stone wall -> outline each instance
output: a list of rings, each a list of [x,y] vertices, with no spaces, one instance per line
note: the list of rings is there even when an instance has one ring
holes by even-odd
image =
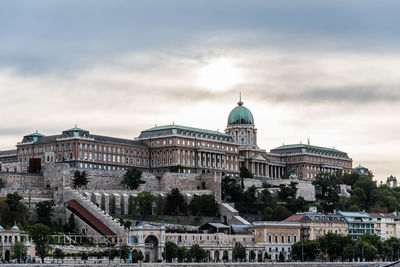
[[[22,196],[26,198],[30,197],[33,198],[52,198],[52,190],[46,187],[44,183],[44,177],[36,174],[7,173],[0,173],[0,179],[5,183],[5,187],[0,190],[0,196],[5,197],[8,193],[12,193],[17,192]]]
[[[288,185],[292,182],[297,182],[297,192],[296,196],[297,198],[301,196],[302,197],[306,200],[311,201],[315,201],[315,186],[311,184],[313,183],[310,181],[299,180],[285,179],[276,179],[272,180],[266,180],[267,183],[274,186],[279,186],[280,184],[284,184]],[[244,181],[245,188],[252,187],[250,186],[262,187],[262,185],[263,181],[258,179],[245,178]],[[271,190],[274,191],[276,190]]]

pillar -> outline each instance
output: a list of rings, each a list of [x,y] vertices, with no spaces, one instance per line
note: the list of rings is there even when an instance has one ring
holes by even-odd
[[[232,252],[230,249],[228,252],[228,261],[231,262],[232,262],[233,258]]]

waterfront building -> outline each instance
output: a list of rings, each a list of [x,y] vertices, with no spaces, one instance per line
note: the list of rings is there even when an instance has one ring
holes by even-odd
[[[368,214],[372,217],[374,224],[374,233],[380,237],[382,241],[386,240],[392,237],[400,238],[400,216],[395,212],[393,213],[370,213]]]
[[[269,254],[272,260],[279,260],[279,254],[281,253],[285,256],[285,260],[289,260],[291,256],[291,246],[295,243],[300,240],[301,234],[301,227],[300,223],[296,222],[280,222],[262,221],[253,223],[254,227],[255,242],[259,245],[263,246],[265,251]]]
[[[304,240],[314,240],[328,233],[333,233],[343,235],[347,235],[347,231],[348,225],[344,217],[340,215],[334,214],[324,214],[313,212],[309,212],[305,213],[298,213],[291,216],[284,220],[286,222],[296,222],[300,223],[301,227],[301,238]]]
[[[353,240],[356,240],[361,236],[365,234],[374,234],[374,221],[372,217],[366,212],[365,211],[361,212],[354,212],[338,211],[337,214],[344,217],[348,225],[348,235],[352,237]]]

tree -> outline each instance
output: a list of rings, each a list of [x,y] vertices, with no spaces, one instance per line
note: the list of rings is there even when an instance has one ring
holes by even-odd
[[[174,243],[170,241],[169,241],[165,243],[164,254],[164,256],[167,262],[172,262],[172,258],[173,259],[177,257],[178,257],[178,246]]]
[[[144,257],[144,256],[141,250],[140,249],[137,256],[137,260],[139,261],[143,261]]]
[[[37,202],[35,211],[36,213],[38,218],[38,222],[42,223],[48,226],[51,226],[51,216],[52,218],[54,208],[53,208],[55,205],[53,200],[49,200],[45,201]]]
[[[354,204],[350,206],[347,208],[347,211],[352,212],[359,212],[360,210],[360,208],[356,205]]]
[[[245,167],[240,167],[240,177],[243,178],[253,178],[253,174]]]
[[[216,216],[217,214],[218,209],[218,205],[216,201],[215,200],[214,196],[207,194],[203,194],[205,195],[194,195],[194,196],[189,205],[192,214],[198,216]]]
[[[123,258],[124,262],[125,264],[127,259],[128,259],[129,253],[129,248],[127,244],[125,243],[121,245],[120,250],[120,255],[122,260]]]
[[[331,233],[327,233],[327,234],[318,238],[317,240],[319,243],[321,252],[325,253],[325,254],[329,255],[330,260],[335,260],[341,258],[343,258],[343,252],[344,246],[345,248],[347,244],[352,243],[351,238],[350,236],[344,236],[337,234]]]
[[[285,261],[285,257],[283,253],[281,251],[279,254],[279,262],[284,262]]]
[[[49,238],[51,233],[51,229],[47,226],[43,224],[39,223],[37,223],[30,227],[29,232],[30,237],[33,241],[35,244],[35,249],[36,255],[37,255],[41,258],[42,262],[43,263],[44,263],[44,259],[46,256],[48,252],[49,248]]]
[[[139,214],[144,215],[151,215],[152,213],[152,205],[154,200],[154,196],[151,192],[145,191],[142,192],[137,195],[136,200],[137,201]]]
[[[252,251],[254,250],[250,251],[249,257],[251,261],[254,261],[256,257],[256,255],[254,251]]]
[[[256,202],[257,198],[256,196],[257,190],[257,189],[254,185],[252,186],[246,190],[243,194],[243,201],[248,202]]]
[[[27,255],[27,249],[25,245],[21,241],[16,241],[12,247],[12,253],[11,257],[14,259],[17,259],[18,263],[19,263],[25,259]]]
[[[241,261],[245,259],[246,259],[246,251],[242,244],[238,242],[236,242],[233,251],[233,257],[235,261],[239,260]]]
[[[53,254],[54,258],[58,259],[56,260],[58,261],[59,259],[63,259],[65,257],[64,253],[60,248],[56,248]]]
[[[75,221],[75,217],[73,213],[72,212],[68,220],[68,231],[71,232],[75,232],[76,225]]]
[[[348,260],[350,261],[356,257],[356,251],[354,245],[351,243],[349,243],[344,247],[343,252],[343,258],[344,260]]]
[[[295,182],[291,182],[290,185],[287,185],[283,184],[279,185],[280,191],[279,189],[278,195],[279,199],[286,202],[290,202],[296,199],[297,187],[296,188],[297,183]]]
[[[318,242],[314,240],[307,240],[303,241],[299,241],[293,244],[292,247],[292,256],[293,260],[301,260],[302,258],[302,250],[304,253],[304,260],[307,261],[314,261],[319,253],[320,251],[320,246]]]
[[[177,257],[179,262],[184,262],[184,261],[188,256],[189,252],[187,248],[183,246],[179,246],[178,249],[177,253]]]
[[[339,201],[340,197],[339,196],[340,191],[339,182],[335,175],[328,173],[319,173],[316,177],[313,183],[319,190],[319,193],[316,194],[316,198],[318,199],[326,212],[328,211],[330,212],[334,210],[336,205]]]
[[[145,181],[141,180],[142,175],[142,171],[140,169],[134,168],[129,168],[124,175],[123,179],[121,182],[121,184],[125,184],[130,190],[136,190],[140,185],[145,183]]]
[[[81,261],[82,259],[85,263],[88,259],[88,254],[85,252],[81,252],[80,257],[81,255]]]
[[[180,192],[178,188],[174,188],[167,194],[166,199],[166,210],[167,214],[171,215],[175,215],[182,214],[186,213],[187,207],[186,201],[184,197]]]
[[[222,179],[221,184],[221,188],[222,198],[225,200],[230,200],[234,202],[238,202],[241,201],[243,192],[239,183],[238,179],[233,177],[227,176]]]
[[[118,253],[119,252],[115,249],[112,249],[109,254],[108,256],[109,260],[109,261],[113,261],[117,255]],[[143,254],[142,255],[143,257]]]
[[[73,188],[77,188],[84,187],[86,188],[88,183],[89,183],[89,178],[88,180],[87,173],[85,171],[81,172],[77,170],[74,173],[73,181],[72,182]]]
[[[184,166],[180,165],[175,165],[177,166],[171,166],[169,167],[169,171],[175,173],[183,173],[183,172],[186,168]]]
[[[274,216],[275,220],[281,221],[287,218],[293,214],[285,207],[281,205],[277,205],[274,210]]]
[[[196,262],[200,262],[204,260],[207,256],[207,255],[206,251],[197,244],[195,244],[190,248],[189,253],[191,258]]]
[[[28,211],[26,207],[23,203],[20,202],[22,198],[16,191],[15,193],[10,194],[12,193],[7,194],[7,196],[5,200],[5,204],[9,207],[4,206],[0,208],[3,209],[9,213],[7,214],[2,213],[2,220],[4,224],[8,225],[12,225],[17,221],[25,225],[25,224],[27,220]]]

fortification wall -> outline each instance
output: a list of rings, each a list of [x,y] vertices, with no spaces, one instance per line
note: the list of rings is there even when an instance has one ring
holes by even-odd
[[[45,186],[43,176],[35,174],[8,173],[0,173],[0,179],[4,182],[5,186],[0,191],[0,196],[5,197],[8,193],[12,193],[17,192],[22,196],[26,198],[30,197],[33,198],[49,198],[53,195],[51,189]]]

